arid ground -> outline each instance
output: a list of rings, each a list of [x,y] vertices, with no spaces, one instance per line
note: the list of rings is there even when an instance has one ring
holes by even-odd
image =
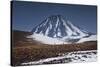
[[[56,45],[58,44],[51,45],[38,43],[34,41],[33,42],[29,41],[26,40],[28,39],[24,37],[31,34],[32,33],[26,32],[16,31],[12,31],[12,43],[11,48],[12,46],[11,53],[11,65],[13,66],[17,66],[23,64],[21,63],[26,63],[34,61],[39,61],[37,60],[43,59],[55,57],[58,57],[68,52],[80,51],[93,50],[97,50],[97,42],[95,41],[87,42],[76,44],[66,44]]]

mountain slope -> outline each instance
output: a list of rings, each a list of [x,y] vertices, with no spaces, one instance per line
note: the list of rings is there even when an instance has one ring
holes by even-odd
[[[65,21],[61,15],[54,15],[52,16],[51,16],[47,18],[46,19],[46,20],[41,23],[41,24],[37,26],[32,30],[33,34],[35,33],[40,34],[42,34],[50,37],[57,38],[61,38],[67,36],[82,36],[80,37],[84,36],[88,35],[87,34],[81,31],[78,27],[74,26],[71,22],[67,21]]]
[[[32,32],[33,34],[32,35],[27,37],[28,38],[33,38],[33,40],[36,40],[46,44],[53,44],[58,43],[56,44],[67,43],[78,43],[83,42],[87,40],[87,41],[92,41],[90,40],[94,41],[94,38],[92,40],[92,36],[93,38],[94,36],[96,40],[96,37],[95,36],[97,35],[93,35],[87,32],[85,32],[76,26],[71,23],[70,21],[66,21],[61,15],[54,15],[52,16],[51,16],[47,18],[41,23],[34,28],[33,28]],[[82,40],[82,39],[86,39],[86,40]]]

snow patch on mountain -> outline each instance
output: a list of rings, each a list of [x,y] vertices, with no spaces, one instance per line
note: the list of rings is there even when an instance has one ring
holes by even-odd
[[[90,35],[92,36],[86,38],[82,38],[76,43],[80,43],[88,41],[96,41],[97,39],[97,35]]]

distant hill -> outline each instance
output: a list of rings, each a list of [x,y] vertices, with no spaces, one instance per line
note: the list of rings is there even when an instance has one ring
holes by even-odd
[[[23,31],[13,30],[12,33],[12,43],[16,44],[17,43],[21,41],[26,41],[27,40],[26,36],[33,34],[31,32],[27,32]]]

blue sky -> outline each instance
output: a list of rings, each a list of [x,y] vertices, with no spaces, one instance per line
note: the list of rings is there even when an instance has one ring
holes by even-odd
[[[58,4],[42,3],[33,2],[17,1],[13,1],[12,6],[12,28],[15,30],[27,31],[31,31],[35,26],[39,24],[43,21],[48,17],[52,15],[61,15],[65,17],[66,19],[64,20],[68,20],[70,21],[74,24],[80,27],[85,30],[90,32],[95,33],[97,32],[97,8],[96,6],[82,5],[74,5],[68,4],[70,5],[66,4]]]

